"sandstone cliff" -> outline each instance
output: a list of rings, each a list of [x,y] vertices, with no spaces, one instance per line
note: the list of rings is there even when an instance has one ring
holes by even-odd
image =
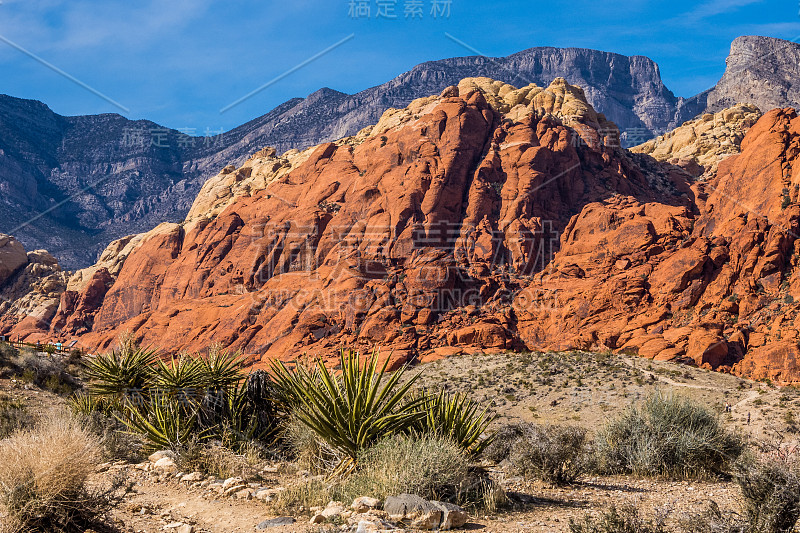
[[[251,155],[267,146],[276,146],[278,154],[353,135],[379,120],[386,108],[405,108],[411,101],[437,93],[467,77],[486,76],[521,87],[533,83],[543,86],[560,76],[583,88],[587,102],[626,132],[626,145],[660,134],[709,109],[713,112],[740,102],[750,102],[763,109],[798,105],[797,86],[798,45],[776,39],[748,37],[735,40],[725,75],[716,88],[689,99],[675,97],[662,83],[657,65],[648,58],[574,48],[532,48],[504,58],[462,57],[424,63],[381,85],[350,95],[324,88],[303,99],[292,99],[254,120],[219,136],[204,136],[205,131],[189,131],[194,137],[147,121],[131,121],[117,115],[65,117],[52,112],[43,103],[0,95],[0,190],[8,206],[0,215],[0,231],[14,234],[28,249],[45,248],[51,251],[67,269],[89,266],[110,242],[146,230],[162,222],[182,222],[203,184],[227,165],[241,166]]]
[[[200,350],[217,341],[263,357],[331,356],[342,343],[379,348],[397,364],[469,347],[487,349],[614,349],[785,382],[800,382],[800,371],[795,362],[798,338],[797,315],[800,199],[800,119],[793,109],[775,109],[757,120],[757,110],[745,105],[697,120],[647,148],[656,158],[619,149],[618,129],[590,106],[582,90],[558,78],[546,88],[530,85],[519,88],[487,78],[471,78],[434,96],[417,99],[404,109],[389,109],[376,124],[349,138],[281,156],[264,149],[239,168],[227,168],[203,189],[190,216],[181,224],[163,224],[151,232],[111,245],[98,265],[72,277],[49,331],[11,330],[29,337],[77,336],[96,349],[111,347],[120,331],[131,330],[145,343],[171,350]],[[678,159],[717,169],[698,180],[683,168],[669,163]]]

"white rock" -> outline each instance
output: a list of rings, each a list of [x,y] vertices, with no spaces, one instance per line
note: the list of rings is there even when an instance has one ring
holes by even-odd
[[[161,459],[167,457],[175,461],[176,457],[175,453],[170,450],[162,450],[154,453],[148,458],[151,463],[156,463]]]
[[[183,476],[180,481],[187,482],[199,482],[204,480],[205,478],[204,474],[200,472],[193,472]]]
[[[239,477],[233,477],[225,480],[222,485],[223,489],[226,490],[230,487],[236,485],[244,485],[244,481],[243,478]]]
[[[381,503],[379,499],[366,496],[362,496],[355,499],[351,505],[351,509],[352,509],[357,513],[364,513],[371,509],[375,509],[379,507]]]
[[[172,473],[177,472],[177,466],[174,461],[174,460],[168,457],[163,457],[155,461],[154,468],[163,472]]]

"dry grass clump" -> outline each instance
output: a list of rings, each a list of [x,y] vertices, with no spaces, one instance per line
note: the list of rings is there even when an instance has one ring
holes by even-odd
[[[432,434],[416,434],[387,437],[359,454],[357,468],[344,478],[326,481],[320,476],[290,487],[279,495],[273,507],[276,512],[284,512],[326,504],[330,500],[351,501],[357,497],[367,495],[381,499],[391,495],[406,493],[416,494],[427,499],[448,501],[462,505],[494,511],[505,501],[505,493],[486,476],[470,467],[468,453],[458,444],[444,437]]]
[[[101,442],[74,418],[62,413],[45,416],[34,428],[18,431],[0,442],[0,506],[5,516],[2,533],[21,531],[83,531],[97,522],[108,509],[109,501],[106,495],[97,493],[87,487],[87,479],[101,459]]]
[[[634,405],[616,419],[611,421],[599,432],[595,442],[599,467],[605,472],[676,478],[706,477],[725,473],[744,450],[744,442],[724,428],[717,415],[704,406],[685,398],[656,394],[644,400],[641,406]]]
[[[493,441],[484,453],[487,458],[497,463],[503,462],[509,466],[509,472],[558,484],[572,483],[591,466],[591,458],[587,444],[587,430],[576,426],[564,425],[543,425],[526,423],[506,426],[498,430]]]
[[[343,501],[350,501],[359,496],[368,495],[381,499],[387,496],[405,493],[416,494],[426,499],[456,501],[460,499],[461,495],[469,486],[472,480],[467,459],[463,448],[446,438],[428,434],[417,436],[394,436],[383,440],[360,454],[358,462],[360,466],[356,472],[344,480],[335,490]]]
[[[747,458],[737,463],[734,476],[741,489],[744,502],[744,509],[749,531],[770,533],[775,532],[792,531],[800,516],[800,468],[795,454],[786,453],[778,448],[769,453],[755,458]]]
[[[175,448],[177,465],[180,470],[186,472],[193,472],[198,471],[224,479],[237,476],[252,481],[260,479],[259,472],[259,467],[263,459],[258,448],[254,446],[242,448],[239,454],[218,443],[193,440],[185,445]]]

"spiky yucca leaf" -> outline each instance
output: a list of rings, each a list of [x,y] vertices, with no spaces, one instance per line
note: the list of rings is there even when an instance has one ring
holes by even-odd
[[[122,399],[127,396],[140,394],[151,384],[152,372],[152,365],[156,354],[155,350],[127,347],[96,356],[86,361],[85,366],[85,374],[93,382],[89,389],[92,394],[99,396],[117,399]]]
[[[113,409],[113,402],[103,397],[96,396],[82,392],[76,392],[68,399],[68,404],[73,413],[81,415],[87,416],[94,412],[100,412],[106,414],[110,413]]]
[[[312,371],[301,367],[291,371],[281,362],[273,362],[272,369],[281,396],[291,405],[298,420],[314,431],[319,438],[346,457],[334,472],[344,471],[354,464],[359,452],[373,445],[381,439],[393,434],[406,431],[425,416],[423,409],[425,401],[421,398],[408,398],[410,390],[418,376],[414,376],[400,387],[399,383],[406,370],[406,366],[390,375],[386,371],[388,359],[378,368],[378,354],[374,353],[362,363],[357,352],[343,350],[340,356],[341,375],[333,375],[320,359]]]
[[[144,436],[147,441],[146,448],[151,451],[182,446],[192,438],[202,439],[208,436],[206,431],[198,431],[196,411],[192,409],[187,409],[185,404],[172,395],[157,390],[152,392],[141,406],[126,405],[121,415],[114,416],[127,426],[130,431]]]
[[[244,378],[243,371],[245,356],[239,351],[232,353],[221,349],[219,345],[215,344],[210,347],[208,356],[205,358],[200,358],[201,364],[201,380],[206,388],[212,390],[222,390],[238,384]]]
[[[428,432],[448,437],[469,453],[477,455],[491,443],[493,436],[483,437],[484,433],[496,416],[488,413],[488,408],[481,411],[478,404],[463,394],[455,394],[451,395],[441,391],[438,395],[424,396],[426,416],[418,424],[416,429],[423,432]]]
[[[203,375],[202,362],[201,358],[195,358],[188,354],[180,354],[177,358],[173,356],[167,361],[161,360],[156,361],[153,370],[153,387],[166,391],[185,404],[191,404],[197,402],[201,396],[204,385],[202,377]]]

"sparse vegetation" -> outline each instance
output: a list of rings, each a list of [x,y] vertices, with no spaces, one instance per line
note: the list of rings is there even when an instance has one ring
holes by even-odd
[[[495,440],[486,451],[486,456],[497,463],[505,461],[512,472],[526,477],[530,477],[557,484],[572,483],[589,467],[590,457],[587,446],[587,433],[585,429],[574,426],[526,424],[504,426],[495,435]]]
[[[100,460],[100,442],[74,418],[61,413],[44,418],[35,428],[22,430],[0,442],[0,463],[3,467],[0,471],[0,505],[7,516],[7,520],[3,525],[7,531],[82,531],[101,522],[112,501],[113,488],[104,490],[87,486],[87,479]]]
[[[599,466],[603,471],[617,473],[632,473],[637,475],[685,478],[721,474],[728,470],[729,466],[741,453],[744,447],[742,441],[725,430],[716,414],[701,405],[681,397],[656,394],[646,399],[640,406],[632,406],[622,415],[609,423],[599,433],[595,441]]]
[[[654,519],[646,519],[642,517],[637,508],[631,505],[612,506],[596,517],[587,516],[581,521],[570,520],[569,528],[572,533],[666,533],[665,517],[658,517]]]

